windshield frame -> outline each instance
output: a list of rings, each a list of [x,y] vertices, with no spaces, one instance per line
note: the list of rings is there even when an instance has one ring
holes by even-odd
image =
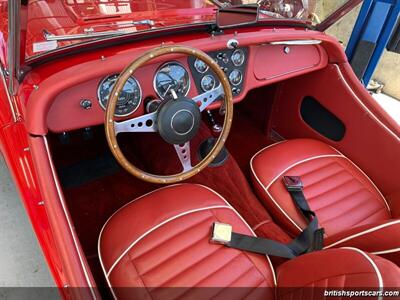
[[[145,30],[108,37],[103,37],[95,38],[59,48],[33,56],[25,58],[26,33],[28,1],[20,0],[10,0],[8,6],[9,14],[9,33],[11,37],[8,44],[8,57],[7,68],[10,80],[9,85],[9,90],[14,95],[19,81],[23,78],[24,72],[32,67],[49,61],[57,58],[63,55],[75,54],[82,51],[86,51],[134,41],[138,41],[165,35],[180,33],[181,34],[200,30],[212,33],[216,30],[216,20],[208,22],[203,22],[158,28]],[[327,19],[317,26],[312,25],[309,21],[298,19],[268,19],[260,18],[256,24],[238,26],[236,27],[280,26],[300,27],[322,31],[326,29],[356,6],[364,0],[349,0],[331,14]]]
[[[219,32],[215,21],[211,22],[195,23],[147,30],[143,30],[139,32],[129,33],[108,37],[93,38],[93,39],[60,48],[30,57],[24,61],[26,66],[35,66],[49,61],[52,59],[69,54],[73,55],[85,51],[89,51],[131,42],[136,42],[175,34],[187,34],[191,32],[197,32],[201,31],[208,32],[212,35]],[[315,28],[310,24],[304,20],[284,19],[262,19],[257,23],[248,25],[248,24],[239,25],[234,28],[253,27],[288,27],[305,28],[313,30]]]

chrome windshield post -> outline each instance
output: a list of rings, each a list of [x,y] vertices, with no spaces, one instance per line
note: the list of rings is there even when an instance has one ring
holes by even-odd
[[[8,64],[7,69],[9,77],[9,84],[8,88],[11,95],[15,95],[18,89],[18,80],[20,76],[21,58],[21,51],[23,51],[22,55],[25,55],[24,51],[25,47],[21,47],[21,42],[25,45],[25,40],[21,41],[21,0],[9,0],[8,4]],[[24,13],[27,13],[27,10],[24,10]],[[23,3],[28,2],[26,1],[22,1]],[[25,9],[26,4],[23,4]]]

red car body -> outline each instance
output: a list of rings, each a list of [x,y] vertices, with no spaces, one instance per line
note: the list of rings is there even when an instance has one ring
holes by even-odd
[[[129,61],[125,59],[166,42],[201,47],[204,51],[225,45],[228,38],[240,35],[250,43],[261,43],[266,40],[271,41],[303,39],[314,39],[322,41],[320,50],[328,53],[314,66],[317,70],[328,63],[336,63],[351,84],[355,93],[362,95],[368,94],[352,73],[343,50],[337,41],[321,32],[309,30],[305,21],[287,21],[283,28],[276,20],[274,26],[268,26],[268,20],[265,26],[225,30],[225,36],[215,36],[213,45],[206,45],[205,40],[210,34],[194,30],[198,27],[203,27],[202,23],[214,21],[216,8],[213,4],[201,4],[201,9],[192,7],[197,2],[175,1],[130,1],[130,9],[136,13],[113,13],[107,16],[101,11],[99,1],[87,2],[79,4],[75,1],[32,1],[29,5],[29,14],[27,18],[28,30],[22,26],[22,34],[26,39],[25,49],[21,50],[22,76],[15,94],[10,93],[8,89],[10,77],[6,76],[8,43],[8,20],[7,5],[10,1],[0,0],[0,61],[2,70],[0,84],[0,149],[10,170],[17,188],[56,284],[60,288],[64,297],[68,298],[74,292],[63,288],[65,285],[87,287],[95,284],[74,233],[68,212],[61,206],[55,206],[45,199],[62,197],[56,174],[50,157],[40,156],[48,152],[45,136],[47,131],[39,117],[39,110],[50,110],[46,101],[39,102],[39,97],[52,97],[60,84],[71,85],[96,75],[95,65],[104,57],[115,62],[117,70]],[[106,42],[98,41],[82,44],[61,43],[60,50],[48,53],[34,53],[33,48],[34,43],[44,42],[43,29],[57,35],[83,33],[85,28],[104,24],[104,16],[110,20],[127,21],[145,19],[154,19],[160,30],[160,35],[144,31],[137,41],[133,39],[128,43],[114,43],[121,38],[111,38]],[[390,131],[399,135],[399,128],[380,107],[371,101],[368,108],[374,112]],[[87,72],[83,74],[63,73],[62,83],[57,74],[76,65],[85,65]],[[178,30],[167,26],[191,24],[192,32],[175,34]],[[109,1],[117,6],[125,7],[126,1]],[[365,156],[360,156],[360,161],[370,159],[367,148]],[[88,289],[81,297],[90,297],[92,292]],[[290,78],[292,74],[286,74],[275,81]],[[349,142],[344,148],[349,149],[354,145]],[[376,169],[378,162],[371,165],[371,170]],[[296,74],[306,73],[308,70],[300,70]],[[255,82],[248,82],[248,86],[256,86]],[[234,99],[240,102],[244,96]],[[21,11],[21,15],[25,16],[26,11]],[[392,144],[391,140],[382,142]],[[103,46],[113,42],[111,46]]]

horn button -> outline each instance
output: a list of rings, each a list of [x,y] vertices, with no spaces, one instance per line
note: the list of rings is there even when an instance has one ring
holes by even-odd
[[[186,98],[178,98],[177,100],[173,99],[163,102],[159,108],[157,119],[158,130],[162,138],[167,142],[171,144],[183,144],[191,140],[197,133],[199,129],[201,120],[201,114],[198,105],[193,100]]]

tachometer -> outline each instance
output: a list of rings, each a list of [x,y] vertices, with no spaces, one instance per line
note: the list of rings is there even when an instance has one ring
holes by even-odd
[[[118,98],[115,111],[115,116],[121,117],[130,115],[137,110],[141,102],[142,94],[140,86],[136,79],[132,77],[130,77],[127,82],[126,82],[122,91]],[[105,110],[110,93],[115,83],[118,78],[119,74],[114,74],[103,79],[100,84],[98,90],[98,97],[100,106]]]
[[[160,98],[164,99],[171,96],[171,90],[174,90],[178,97],[181,96],[185,96],[188,94],[190,87],[190,81],[189,74],[185,68],[180,64],[176,62],[169,62],[161,66],[161,67],[157,72],[154,79],[154,88]]]

